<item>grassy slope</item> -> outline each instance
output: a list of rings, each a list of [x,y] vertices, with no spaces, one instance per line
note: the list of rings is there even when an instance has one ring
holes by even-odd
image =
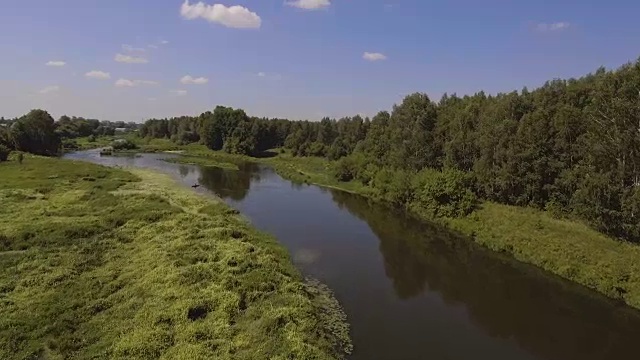
[[[579,222],[554,218],[545,212],[534,209],[509,206],[490,202],[486,202],[471,215],[463,218],[447,218],[436,220],[470,237],[476,242],[496,251],[505,252],[524,262],[529,263],[593,289],[610,297],[620,299],[632,307],[640,308],[640,247],[613,239],[602,234]],[[375,197],[373,190],[357,182],[338,182],[330,173],[330,163],[322,158],[303,158],[293,157],[287,154],[282,154],[273,158],[261,159],[245,159],[271,164],[280,175],[293,181],[318,184],[368,196]],[[202,163],[222,161],[231,161],[239,156],[210,151],[200,148],[196,151],[186,148],[186,153],[192,156],[200,156]],[[430,221],[434,220],[419,214],[414,214]]]
[[[27,157],[22,166],[14,162],[0,163],[0,346],[0,359],[45,358],[195,359],[214,358],[218,359],[299,358],[329,359],[340,355],[336,348],[349,348],[344,320],[334,300],[316,286],[305,284],[289,260],[286,251],[273,239],[255,231],[235,212],[216,199],[202,197],[178,186],[169,178],[155,173],[137,170],[130,172],[64,160]]]

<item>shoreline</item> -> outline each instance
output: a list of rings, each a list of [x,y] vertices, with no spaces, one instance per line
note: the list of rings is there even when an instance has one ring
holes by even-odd
[[[458,218],[432,218],[410,208],[402,210],[419,220],[439,224],[490,250],[505,254],[520,262],[532,265],[634,308],[640,310],[640,247],[611,238],[590,228],[582,222],[556,218],[544,211],[489,202],[483,202],[472,214]],[[324,159],[308,157],[296,158],[287,155],[268,158],[255,158],[205,150],[193,151],[186,147],[184,156],[201,158],[200,164],[222,162],[245,161],[269,165],[282,177],[291,181],[316,185],[356,194],[376,202],[387,203],[375,196],[371,188],[352,182],[340,183],[328,173],[330,163]]]
[[[555,218],[543,211],[483,201],[478,210],[467,216],[456,218],[433,218],[409,208],[401,209],[419,220],[438,224],[489,250],[505,254],[520,262],[535,266],[545,271],[582,286],[640,311],[640,247],[632,244],[613,239],[592,229],[580,222]],[[356,194],[375,202],[387,203],[373,195],[368,187],[350,182],[337,184],[332,181],[323,181],[327,174],[310,173],[297,168],[298,172],[306,178],[302,182]],[[562,243],[558,241],[569,231],[594,239],[592,245],[603,253],[591,252],[579,243]],[[270,164],[279,175],[291,181],[302,181],[297,176],[276,163],[268,160],[262,163]],[[509,235],[502,225],[509,222],[517,223],[524,228],[526,234]],[[614,257],[625,257],[624,265],[615,266]],[[552,248],[550,255],[541,249],[548,246]],[[295,168],[295,160],[289,160],[288,166]],[[279,161],[287,161],[285,157]]]

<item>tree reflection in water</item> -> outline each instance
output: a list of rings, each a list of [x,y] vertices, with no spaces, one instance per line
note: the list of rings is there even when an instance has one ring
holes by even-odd
[[[473,322],[485,329],[494,337],[515,339],[521,346],[536,355],[548,359],[609,359],[636,358],[640,349],[640,313],[589,290],[502,255],[491,252],[439,226],[419,221],[383,206],[349,193],[332,190],[331,194],[336,203],[367,223],[380,240],[379,248],[383,256],[386,275],[392,280],[398,298],[408,299],[427,291],[437,292],[448,305],[465,305]]]
[[[258,164],[250,163],[238,163],[239,171],[214,167],[201,167],[198,181],[200,185],[215,193],[220,197],[224,199],[230,199],[236,201],[240,201],[245,198],[250,188],[252,181],[260,181],[260,168]]]

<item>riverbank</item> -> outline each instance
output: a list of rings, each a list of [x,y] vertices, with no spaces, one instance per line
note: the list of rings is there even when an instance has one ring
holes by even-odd
[[[350,347],[344,316],[326,288],[303,280],[292,264],[287,253],[276,240],[253,229],[240,215],[216,198],[202,196],[178,185],[168,176],[137,169],[126,171],[81,162],[28,156],[22,165],[13,160],[0,165],[3,180],[0,184],[0,308],[0,359],[36,357],[67,358],[156,358],[163,356],[178,359],[209,358],[230,359],[281,358],[306,358],[327,359],[340,358]]]
[[[439,223],[492,250],[508,254],[520,261],[532,264],[552,273],[597,291],[611,298],[618,299],[631,306],[640,309],[640,247],[611,238],[592,229],[581,222],[557,218],[546,212],[534,209],[517,207],[488,202],[483,202],[471,215],[455,218],[432,218],[427,215],[412,211],[413,215],[427,221]],[[296,182],[313,184],[342,190],[379,200],[373,189],[356,181],[339,182],[331,174],[331,162],[321,158],[303,158],[282,154],[267,158],[250,158],[197,148],[194,144],[191,148],[186,148],[186,154],[202,158],[199,163],[214,166],[219,162],[251,161],[269,164],[283,177]]]
[[[412,210],[413,215],[427,221],[438,222],[484,246],[492,250],[509,254],[520,261],[531,264],[597,291],[609,297],[620,300],[633,307],[640,309],[640,246],[617,240],[600,233],[580,222],[556,218],[546,212],[535,209],[510,206],[484,201],[473,213],[467,216],[452,218],[447,217],[435,219]],[[374,190],[356,181],[346,182],[338,182],[331,174],[331,164],[326,160],[319,158],[297,158],[289,156],[283,156],[269,161],[281,176],[294,180],[336,188],[376,199]]]

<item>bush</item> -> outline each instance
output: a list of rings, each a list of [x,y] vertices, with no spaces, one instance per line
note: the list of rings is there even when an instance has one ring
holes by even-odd
[[[434,217],[458,217],[468,215],[475,209],[478,200],[476,194],[471,190],[472,186],[472,180],[468,174],[458,170],[445,170],[441,172],[433,169],[424,169],[414,176],[412,185],[415,191],[414,198],[412,206],[418,207],[417,211],[423,211]]]
[[[354,157],[345,157],[335,163],[334,168],[334,176],[338,181],[345,182],[353,180],[356,176],[357,172],[357,165],[353,158]]]
[[[10,152],[10,149],[7,147],[1,144],[0,145],[0,162],[5,161],[7,160]]]
[[[96,141],[96,136],[94,135],[90,135],[87,140],[92,143]]]
[[[378,193],[379,196],[393,204],[407,206],[413,198],[413,190],[411,184],[412,175],[409,171],[389,169],[385,168],[377,172],[372,182],[374,188]]]
[[[119,150],[129,150],[138,149],[137,145],[128,140],[124,139],[119,139],[114,141],[113,141],[111,146],[114,150],[118,151]]]

